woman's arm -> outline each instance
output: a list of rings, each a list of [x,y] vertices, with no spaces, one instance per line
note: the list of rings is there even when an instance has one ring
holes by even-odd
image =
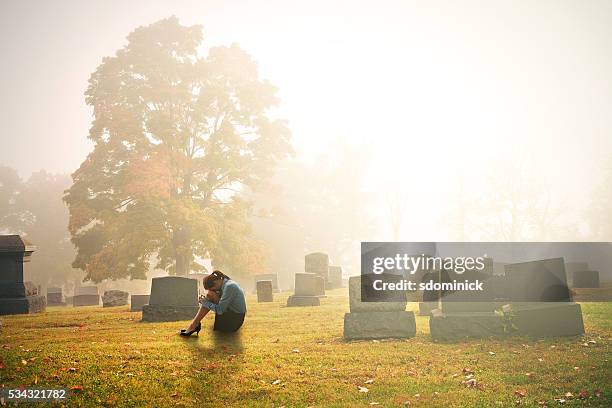
[[[219,314],[223,314],[228,306],[236,295],[237,291],[233,285],[227,285],[223,291],[222,295],[217,305],[216,304],[207,299],[202,304],[202,306],[207,308]]]

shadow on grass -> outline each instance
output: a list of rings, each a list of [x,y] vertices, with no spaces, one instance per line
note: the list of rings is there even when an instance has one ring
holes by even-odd
[[[194,362],[194,372],[189,378],[190,383],[189,388],[193,394],[194,401],[205,406],[216,404],[221,400],[232,400],[236,399],[234,383],[241,381],[244,361],[243,356],[244,348],[241,330],[235,333],[223,333],[216,331],[208,331],[201,333],[201,336],[185,338],[185,342]]]

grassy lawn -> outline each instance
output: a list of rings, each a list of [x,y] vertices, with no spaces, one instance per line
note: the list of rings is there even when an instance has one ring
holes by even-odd
[[[199,338],[182,339],[176,333],[185,323],[140,323],[141,313],[128,312],[128,307],[105,309],[100,307],[50,308],[45,314],[25,316],[3,316],[0,337],[0,379],[3,387],[83,387],[73,391],[66,406],[214,406],[297,407],[392,406],[481,407],[510,406],[612,406],[612,364],[609,360],[612,341],[612,304],[586,303],[582,305],[587,335],[580,338],[484,340],[450,344],[436,344],[430,340],[427,317],[417,317],[417,338],[406,340],[344,342],[342,337],[343,316],[348,307],[347,289],[332,290],[319,307],[285,308],[287,294],[275,294],[275,303],[258,304],[252,295],[248,297],[249,310],[245,324],[238,336],[217,336],[212,333],[212,318],[206,318]],[[461,384],[473,375],[476,387]],[[369,392],[360,392],[358,387],[365,387]]]

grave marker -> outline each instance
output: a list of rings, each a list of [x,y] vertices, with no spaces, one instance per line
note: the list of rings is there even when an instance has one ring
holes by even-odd
[[[39,291],[33,283],[28,281],[24,282],[24,271],[25,265],[31,260],[31,254],[37,249],[30,242],[22,238],[18,235],[4,235],[0,237],[0,315],[21,314],[35,313],[44,311],[46,306],[46,301],[45,297],[40,295]]]

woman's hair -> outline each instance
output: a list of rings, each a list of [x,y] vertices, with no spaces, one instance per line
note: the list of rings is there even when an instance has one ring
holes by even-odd
[[[221,279],[231,279],[226,275],[222,272],[218,270],[214,270],[210,275],[206,276],[203,280],[203,284],[205,289],[207,290],[211,288],[214,284],[217,281]]]

